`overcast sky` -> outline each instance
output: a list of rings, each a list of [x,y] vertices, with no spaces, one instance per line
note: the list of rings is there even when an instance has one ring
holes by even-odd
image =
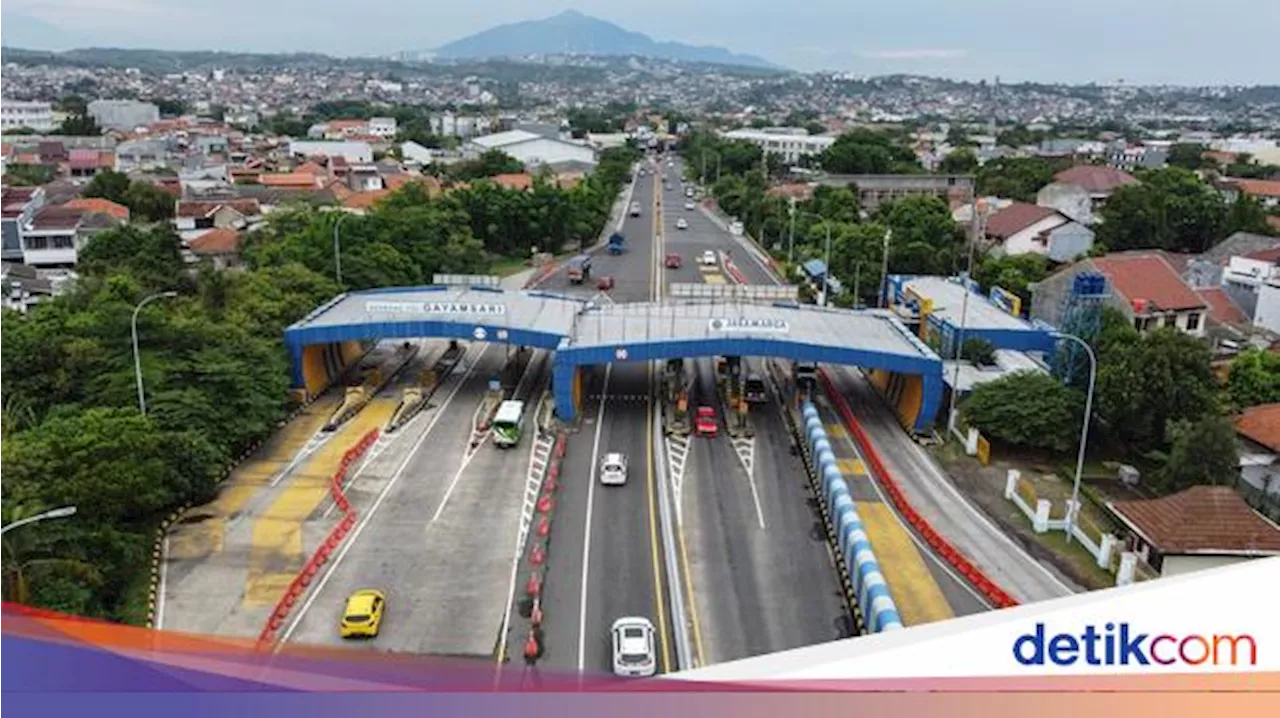
[[[3,0],[4,42],[35,37],[60,39],[62,47],[101,46],[277,52],[306,50],[338,55],[385,54],[404,49],[428,49],[497,24],[549,16],[571,8],[662,40],[722,46],[734,51],[755,54],[797,70],[848,70],[863,74],[912,73],[971,79],[1000,77],[1002,81],[1037,80],[1049,81],[1205,84],[1280,84],[1280,0],[937,0],[804,0],[795,4],[773,0],[471,0],[464,2],[389,0],[365,3],[348,0]]]

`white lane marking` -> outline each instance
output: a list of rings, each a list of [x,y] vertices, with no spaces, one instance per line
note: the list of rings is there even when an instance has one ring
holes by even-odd
[[[485,344],[462,378],[445,399],[422,434],[398,467],[369,510],[357,524],[354,531],[343,544],[340,550],[310,594],[280,640],[280,646],[287,642],[315,601],[320,595],[335,571],[371,520],[391,490],[398,482],[410,462],[424,443],[441,417],[445,415],[447,407],[465,384],[475,366],[492,345]]]
[[[585,639],[591,530],[594,490],[597,478],[597,465],[603,425],[603,418],[607,402],[602,399],[599,405],[596,430],[592,450],[585,521],[580,598],[580,608],[577,664],[579,677],[583,675],[585,658]],[[608,364],[606,370],[602,390],[602,397],[606,396],[611,375],[612,364]]]
[[[736,438],[731,441],[737,455],[744,468],[749,485],[760,528],[764,530],[766,526],[763,511],[754,477],[755,438]]]
[[[155,614],[153,626],[156,630],[162,629],[165,604],[165,596],[167,589],[167,564],[169,553],[169,537],[166,533],[163,539],[159,568],[159,577],[157,591]]]
[[[683,526],[683,516],[682,495],[684,474],[691,448],[691,442],[689,438],[684,436],[672,436],[665,439],[670,481],[672,486],[676,512],[677,523]]]
[[[932,457],[926,454],[923,458],[934,467],[936,478],[929,482],[943,487],[975,518],[987,528],[988,532],[1013,549],[1015,554],[1023,557],[1027,563],[1033,566],[1050,579],[1053,585],[1057,586],[1064,596],[1075,595],[1073,591],[1038,561],[1000,529],[977,508],[946,479],[944,470],[934,464]],[[859,379],[844,367],[840,367],[856,384]]]

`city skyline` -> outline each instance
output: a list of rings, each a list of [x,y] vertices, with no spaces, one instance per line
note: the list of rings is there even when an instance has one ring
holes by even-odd
[[[817,0],[800,13],[761,2],[734,3],[734,12],[721,0],[690,8],[670,0],[656,0],[639,7],[603,0],[540,4],[536,9],[514,0],[479,0],[464,7],[429,9],[393,3],[360,11],[371,31],[335,37],[330,29],[346,7],[332,0],[318,0],[307,5],[330,11],[301,13],[301,5],[290,0],[267,5],[229,0],[215,11],[204,6],[152,0],[9,0],[3,11],[5,46],[60,50],[89,46],[256,52],[320,52],[339,57],[427,50],[499,24],[546,17],[571,8],[663,41],[720,46],[734,52],[754,54],[800,72],[841,71],[863,75],[914,74],[968,80],[1000,78],[1005,81],[1195,85],[1275,84],[1278,80],[1267,57],[1267,39],[1280,30],[1280,5],[1257,0],[1221,0],[1210,18],[1185,0],[1162,3],[1158,17],[1139,7],[1115,7],[1101,0],[1085,0],[1052,12],[1029,11],[1013,0],[978,0],[959,9],[939,0],[920,0],[905,4],[849,8],[834,0]],[[1208,40],[1231,37],[1231,52],[1218,52]],[[285,37],[278,32],[282,26],[296,29]]]

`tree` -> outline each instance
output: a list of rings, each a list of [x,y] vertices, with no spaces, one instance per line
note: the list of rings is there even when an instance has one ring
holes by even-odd
[[[968,148],[962,148],[953,151],[944,158],[939,165],[938,172],[945,174],[969,174],[975,171],[979,166],[976,154]]]
[[[889,263],[891,273],[916,274],[951,274],[956,271],[960,251],[963,246],[963,231],[956,225],[944,200],[932,195],[923,195],[903,198],[882,206],[877,214],[877,220],[892,230]]]
[[[94,234],[79,256],[77,269],[84,275],[104,278],[114,272],[128,272],[141,282],[144,292],[180,287],[185,267],[180,239],[169,226],[157,226],[150,229],[131,224],[126,224]]]
[[[518,173],[523,171],[523,165],[499,149],[489,149],[476,159],[457,163],[451,167],[450,174],[456,180],[465,181],[494,176],[499,174]]]
[[[98,136],[104,133],[102,129],[91,116],[84,114],[71,114],[54,133],[57,134],[71,136]]]
[[[1030,285],[1043,280],[1048,274],[1048,259],[1040,254],[1001,255],[987,254],[980,258],[972,276],[987,293],[997,286],[1014,293],[1021,298],[1024,307],[1029,307],[1031,299]]]
[[[1011,157],[991,160],[976,170],[976,189],[979,195],[1007,198],[1025,202],[1034,202],[1038,191],[1053,180],[1054,174],[1065,168],[1067,163],[1052,161],[1036,157]]]
[[[810,135],[821,135],[827,131],[827,127],[819,121],[809,121],[802,125],[807,133]]]
[[[172,196],[152,183],[143,181],[135,181],[130,186],[125,195],[125,203],[130,209],[132,218],[151,221],[163,221],[172,217],[175,211],[175,200]]]
[[[1229,420],[1216,414],[1209,414],[1193,421],[1185,419],[1169,423],[1166,438],[1170,447],[1167,453],[1153,451],[1153,458],[1163,459],[1163,466],[1158,475],[1163,491],[1174,492],[1196,485],[1231,485],[1238,474],[1239,460],[1234,429]]]
[[[148,101],[156,105],[161,115],[170,117],[183,115],[187,110],[187,106],[186,102],[178,98],[153,98]]]
[[[34,164],[17,164],[6,166],[4,177],[6,184],[17,187],[24,186],[40,186],[51,182],[55,175],[55,171],[51,166]]]
[[[913,152],[907,147],[892,140],[888,134],[859,128],[841,135],[821,156],[820,162],[823,168],[829,172],[841,174],[865,174],[910,173],[920,171]]]
[[[1183,168],[1189,170],[1198,170],[1204,166],[1203,149],[1200,145],[1192,143],[1174,143],[1169,149],[1167,161],[1169,165]]]
[[[1267,220],[1268,216],[1266,211],[1258,201],[1241,193],[1230,206],[1226,222],[1226,228],[1222,231],[1225,237],[1239,231],[1265,235],[1276,234]]]
[[[1162,249],[1178,252],[1203,252],[1225,237],[1228,215],[1227,207],[1218,193],[1202,182],[1190,171],[1177,166],[1140,174],[1141,182],[1117,188],[1100,211],[1103,222],[1098,229],[1098,236],[1111,250]]]
[[[989,437],[1010,445],[1026,448],[1065,452],[1077,443],[1083,414],[1083,396],[1046,373],[1028,371],[1015,373],[976,387],[961,406],[961,410],[970,424],[978,428]]]
[[[961,358],[979,366],[995,366],[995,346],[987,340],[982,338],[972,338],[965,341],[961,351]]]
[[[1232,361],[1229,369],[1226,390],[1231,403],[1237,410],[1268,403],[1280,402],[1280,354],[1251,347],[1242,352]]]
[[[123,173],[108,170],[99,173],[93,177],[83,190],[83,196],[93,198],[103,198],[119,204],[127,204],[126,196],[131,187],[131,181],[127,175]]]
[[[1098,369],[1096,403],[1099,417],[1107,428],[1109,436],[1140,450],[1155,449],[1163,443],[1167,424],[1181,420],[1195,420],[1214,411],[1216,389],[1210,366],[1210,354],[1207,345],[1195,338],[1168,326],[1139,336],[1126,324],[1108,326],[1104,318],[1104,329],[1098,341]]]

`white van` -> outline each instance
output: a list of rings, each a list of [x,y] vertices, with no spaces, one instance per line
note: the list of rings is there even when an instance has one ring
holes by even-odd
[[[501,402],[493,421],[491,433],[496,446],[502,448],[510,448],[516,446],[520,440],[522,429],[521,425],[523,416],[524,402],[510,400]]]

